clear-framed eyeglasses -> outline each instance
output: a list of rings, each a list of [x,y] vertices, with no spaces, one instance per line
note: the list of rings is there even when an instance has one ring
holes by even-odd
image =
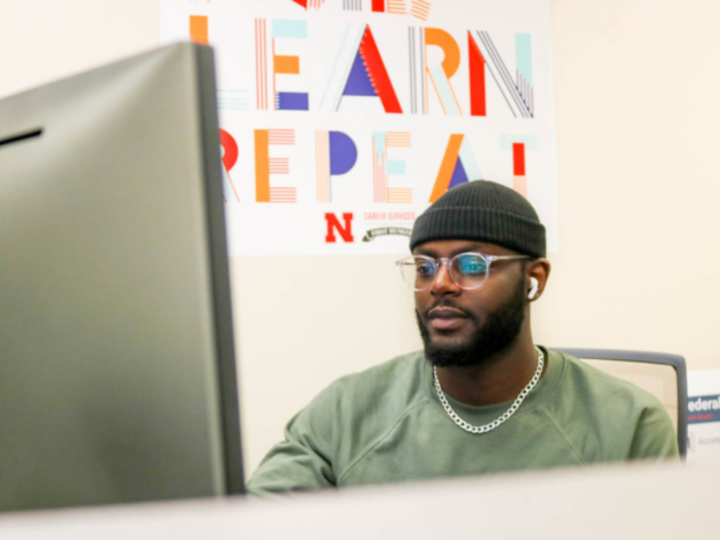
[[[411,256],[397,261],[396,264],[399,268],[404,282],[415,291],[422,291],[430,288],[436,277],[442,264],[446,264],[450,277],[455,285],[465,290],[472,290],[481,287],[487,279],[492,263],[498,261],[532,259],[525,255],[507,255],[503,256],[489,255],[477,252],[464,252],[449,258],[443,258],[437,259],[422,255]]]

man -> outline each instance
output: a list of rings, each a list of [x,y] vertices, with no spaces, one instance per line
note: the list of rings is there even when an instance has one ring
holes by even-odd
[[[407,284],[414,288],[417,320],[424,343],[424,351],[405,355],[360,373],[337,380],[288,423],[285,440],[270,451],[249,482],[250,493],[281,492],[339,486],[424,479],[587,464],[632,459],[659,459],[678,455],[674,426],[661,404],[650,394],[563,354],[533,345],[529,304],[542,296],[551,268],[545,256],[545,230],[532,206],[513,190],[489,181],[474,181],[450,190],[417,219],[410,242],[413,256],[398,262]]]

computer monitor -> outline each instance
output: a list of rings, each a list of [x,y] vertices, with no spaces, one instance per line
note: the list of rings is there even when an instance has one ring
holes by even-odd
[[[213,57],[210,47],[178,43],[0,100],[0,511],[213,496],[243,492],[243,479],[236,380]]]

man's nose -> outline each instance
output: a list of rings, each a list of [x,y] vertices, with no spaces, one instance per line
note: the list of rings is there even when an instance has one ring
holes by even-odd
[[[438,266],[438,273],[433,281],[431,288],[432,293],[436,295],[458,294],[461,290],[459,286],[453,281],[450,271],[450,266],[448,261],[439,261]]]

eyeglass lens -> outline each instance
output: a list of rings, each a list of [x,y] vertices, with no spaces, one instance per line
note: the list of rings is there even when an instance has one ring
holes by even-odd
[[[488,272],[487,260],[476,254],[461,254],[451,259],[450,273],[453,280],[458,286],[469,289],[476,288],[483,284]],[[401,267],[404,281],[416,290],[422,290],[430,287],[438,272],[438,264],[436,260],[422,257],[413,257],[406,260]]]

